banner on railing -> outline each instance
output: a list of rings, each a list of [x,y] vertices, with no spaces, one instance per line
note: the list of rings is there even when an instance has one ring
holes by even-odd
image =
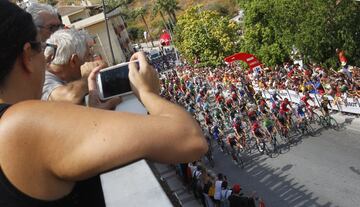
[[[351,98],[347,98],[344,100],[334,100],[334,98],[333,97],[328,95],[329,96],[327,96],[331,103],[331,107],[333,110],[337,110],[343,112],[353,113],[356,114],[360,114],[360,104],[358,100],[356,99]],[[276,90],[276,92],[282,99],[287,98],[292,102],[296,103],[300,103],[301,99],[302,96],[303,98],[303,93],[298,93],[292,90]],[[255,88],[256,92],[257,91],[261,90],[264,98],[271,100],[272,96],[275,92],[275,90],[274,89],[262,90],[264,89]],[[314,105],[319,107],[319,105],[321,101],[321,96],[320,96],[316,94],[310,94],[310,98],[311,96],[315,102],[309,101],[309,104],[313,106]]]

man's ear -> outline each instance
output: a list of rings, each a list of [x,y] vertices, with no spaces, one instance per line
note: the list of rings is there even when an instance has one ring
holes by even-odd
[[[33,52],[30,43],[28,43],[28,42],[24,44],[23,49],[22,58],[21,58],[24,70],[29,73],[31,73],[33,72],[35,68],[33,67],[32,66]]]
[[[77,54],[73,54],[70,59],[70,62],[69,63],[72,68],[77,67],[78,63],[79,65],[80,60]]]

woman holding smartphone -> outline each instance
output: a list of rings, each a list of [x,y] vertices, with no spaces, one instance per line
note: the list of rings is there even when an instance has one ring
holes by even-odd
[[[2,116],[0,122],[0,206],[77,206],[73,199],[74,187],[77,181],[86,179],[118,166],[143,158],[166,163],[190,162],[197,159],[207,151],[207,145],[200,128],[194,119],[181,108],[163,99],[158,95],[159,83],[156,72],[146,61],[144,54],[140,53],[133,55],[132,60],[139,60],[140,66],[139,71],[134,63],[130,65],[129,77],[134,91],[151,115],[147,116],[121,112],[114,112],[55,102],[42,102],[34,99],[40,99],[46,63],[43,51],[47,45],[41,43],[35,26],[30,15],[15,5],[7,1],[0,1],[0,51],[0,107]],[[90,98],[97,98],[95,75],[100,70],[95,70],[89,77]]]

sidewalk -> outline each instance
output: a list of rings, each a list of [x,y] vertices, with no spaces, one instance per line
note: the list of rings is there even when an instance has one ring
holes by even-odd
[[[160,179],[166,182],[167,184],[170,188],[171,192],[179,201],[181,206],[184,207],[200,207],[202,206],[198,200],[195,197],[184,185],[181,181],[181,178],[176,174],[176,170],[171,166],[164,164],[157,163],[153,163],[153,164],[157,171],[160,175]]]

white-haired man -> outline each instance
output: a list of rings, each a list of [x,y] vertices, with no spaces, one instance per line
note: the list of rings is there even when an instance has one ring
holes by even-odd
[[[56,9],[51,6],[46,4],[33,3],[25,10],[32,15],[35,25],[39,28],[39,32],[40,36],[42,42],[45,42],[51,35],[52,34],[59,29],[63,28],[64,26],[61,21],[61,18],[58,13]]]
[[[84,104],[84,98],[88,92],[88,86],[87,79],[88,75],[95,66],[103,67],[102,63],[96,62],[88,63],[88,69],[81,75],[81,67],[86,62],[90,60],[91,56],[88,45],[87,43],[90,37],[86,32],[73,29],[57,30],[54,34],[53,33],[46,42],[57,46],[55,56],[52,61],[48,66],[45,77],[45,81],[43,89],[42,100],[59,101],[65,101],[77,104]],[[116,105],[120,103],[120,98],[115,98],[105,102],[98,101],[94,107],[109,109],[115,108]],[[52,47],[47,47],[45,51],[45,57],[50,51],[53,55]]]

